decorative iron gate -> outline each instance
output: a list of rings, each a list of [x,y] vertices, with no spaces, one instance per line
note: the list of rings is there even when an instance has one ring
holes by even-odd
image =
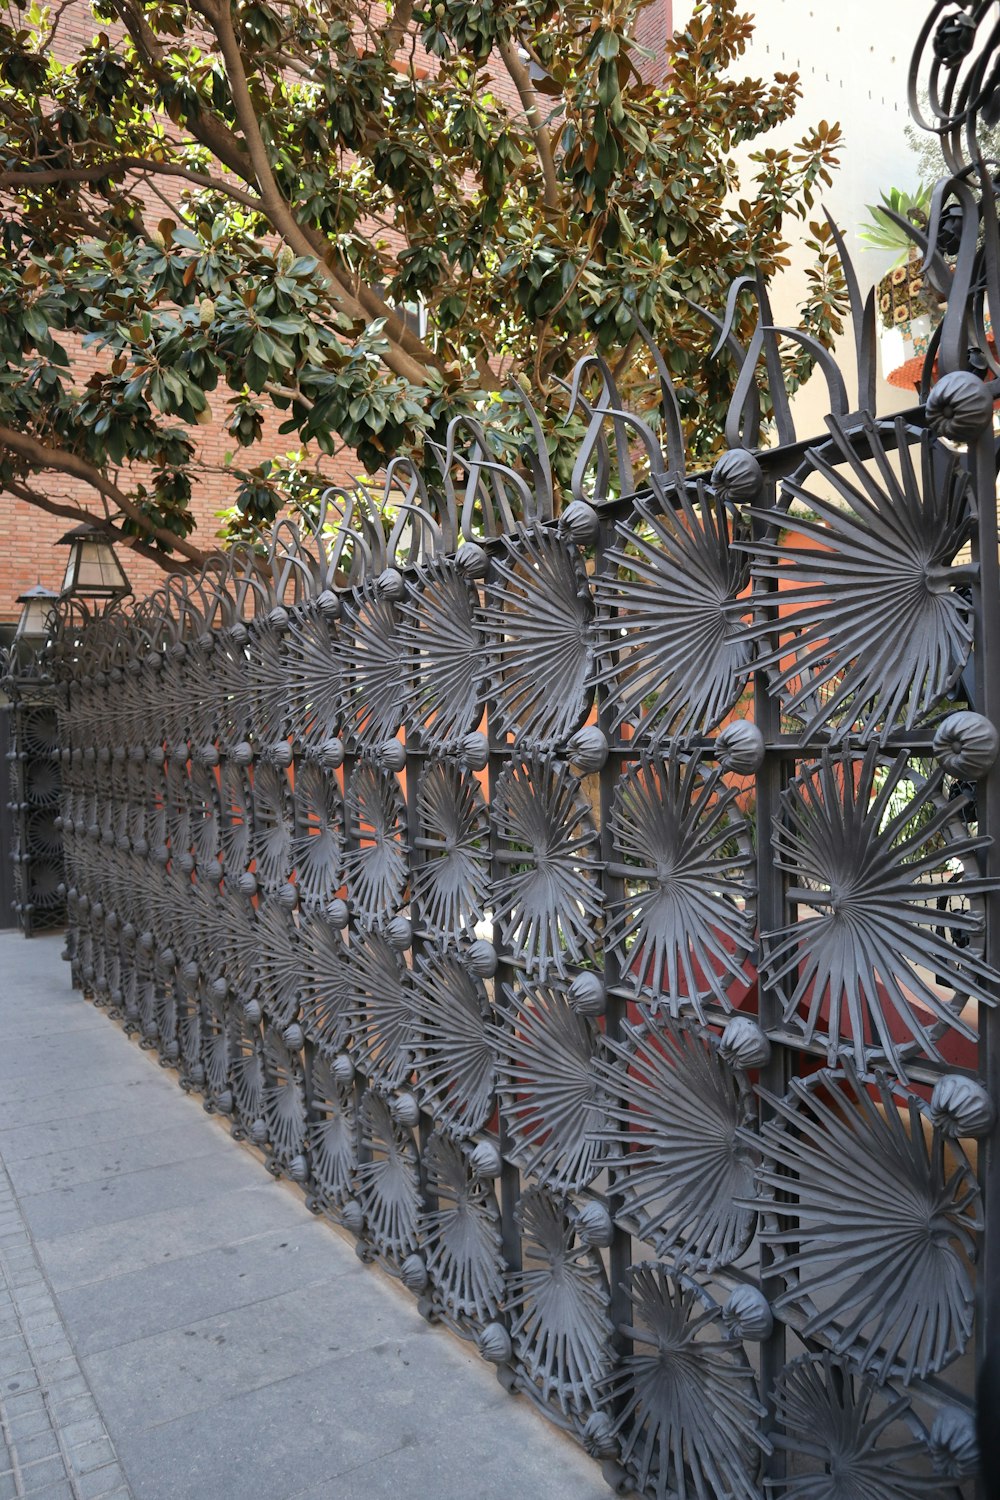
[[[141,605],[91,621],[67,612],[57,650],[73,976],[304,1192],[421,1301],[603,1461],[612,1486],[652,1496],[947,1496],[967,1487],[977,1465],[971,1372],[992,1331],[1000,1249],[994,1124],[997,1071],[1000,620],[991,385],[999,371],[983,311],[1000,307],[1000,244],[990,172],[962,158],[932,207],[927,270],[950,298],[915,409],[889,421],[874,413],[874,306],[849,275],[856,340],[856,396],[820,350],[832,410],[825,436],[799,441],[777,372],[778,338],[761,285],[757,331],[747,351],[715,324],[735,371],[726,452],[709,478],[686,476],[676,400],[664,373],[660,437],[626,411],[603,361],[583,360],[572,393],[590,422],[568,505],[556,515],[543,443],[515,470],[481,428],[455,425],[433,495],[404,463],[390,468],[384,514],[363,494],[334,494],[312,528],[278,525],[266,561],[239,550]],[[985,5],[953,16],[941,0],[917,48],[934,47],[931,94],[951,152],[993,91]],[[759,448],[766,377],[778,445]]]

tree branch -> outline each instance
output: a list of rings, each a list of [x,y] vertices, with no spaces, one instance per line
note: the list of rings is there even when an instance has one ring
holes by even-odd
[[[69,475],[87,484],[133,522],[143,532],[177,552],[197,566],[203,564],[206,554],[185,539],[165,529],[154,526],[126,494],[88,461],[67,451],[50,447],[30,435],[0,425],[0,445],[36,468],[47,469]]]
[[[177,177],[208,190],[222,193],[256,212],[263,208],[260,199],[225,181],[190,169],[179,163],[160,161],[148,158],[124,156],[103,165],[0,172],[0,190],[76,182],[94,183],[102,181],[122,171]]]
[[[317,247],[316,238],[301,224],[275,179],[249,89],[241,52],[227,4],[216,7],[202,0],[197,7],[212,27],[224,60],[234,109],[257,182],[262,208],[275,230],[297,254],[310,257],[319,256],[323,274],[333,294],[349,315],[362,322],[374,317],[386,317],[390,347],[384,358],[387,367],[413,384],[423,384],[434,362],[431,353],[419,344],[420,354],[404,346],[402,322],[373,290],[359,283],[353,288],[341,269],[331,264],[331,248],[327,240]]]
[[[5,492],[36,508],[81,523],[94,522],[94,515],[84,507],[77,507],[54,501],[40,492],[16,480],[8,480],[4,486]],[[173,559],[137,538],[127,540],[127,549],[140,555],[155,563],[165,571],[171,573],[187,573],[193,570],[194,564]]]
[[[511,38],[497,43],[497,48],[506,70],[517,90],[535,143],[543,178],[544,188],[543,201],[546,209],[553,213],[558,213],[562,206],[552,147],[539,106],[538,99],[527,70],[519,57],[516,47]]]

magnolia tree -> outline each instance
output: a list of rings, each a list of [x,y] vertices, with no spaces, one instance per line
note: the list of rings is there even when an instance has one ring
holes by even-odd
[[[390,6],[351,0],[95,0],[92,40],[76,44],[65,34],[68,0],[0,22],[0,207],[4,248],[0,271],[0,480],[7,491],[52,509],[53,474],[89,487],[141,546],[176,567],[200,562],[189,501],[200,474],[198,424],[221,420],[246,462],[229,470],[235,514],[260,523],[334,473],[339,451],[371,471],[401,452],[427,467],[451,417],[468,412],[515,432],[524,407],[503,397],[516,384],[544,416],[557,475],[572,444],[562,382],[583,351],[604,351],[637,410],[650,372],[639,321],[662,350],[677,388],[691,459],[708,461],[717,442],[730,378],[724,362],[707,360],[712,333],[693,304],[721,310],[731,281],[756,265],[766,278],[784,264],[786,220],[808,217],[836,159],[840,131],[823,121],[786,150],[766,145],[768,132],[792,116],[801,90],[794,74],[762,82],[738,73],[753,23],[728,0],[704,4],[656,57],[635,40],[642,0],[398,0]],[[828,230],[811,224],[814,259],[801,326],[826,343],[839,328],[843,282]],[[291,456],[256,462],[269,408]],[[755,314],[749,293],[736,306],[736,333],[747,336]],[[802,379],[808,362],[788,348],[788,380]]]

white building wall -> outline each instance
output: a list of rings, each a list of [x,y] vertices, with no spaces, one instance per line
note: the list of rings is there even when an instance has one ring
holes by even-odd
[[[856,236],[868,202],[878,202],[880,193],[893,186],[913,191],[918,183],[918,163],[903,134],[909,120],[906,93],[910,56],[927,7],[918,0],[842,0],[824,5],[798,0],[747,0],[746,7],[754,16],[756,29],[749,51],[733,71],[766,79],[777,73],[799,73],[803,96],[793,121],[763,139],[763,144],[789,145],[800,138],[807,126],[824,118],[840,122],[844,137],[841,165],[823,199],[844,234],[864,292],[884,274],[893,257],[867,248]],[[788,221],[785,234],[793,243],[791,268],[773,290],[773,310],[779,321],[789,320],[804,289],[805,234],[796,221]],[[793,403],[799,434],[821,429],[826,403],[823,381],[814,377]],[[879,406],[882,413],[905,408],[914,398],[880,381]],[[692,0],[674,0],[674,25],[682,26],[693,10]],[[838,351],[851,392],[852,346],[844,341]]]

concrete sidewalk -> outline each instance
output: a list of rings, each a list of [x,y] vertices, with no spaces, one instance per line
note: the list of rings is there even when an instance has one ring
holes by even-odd
[[[524,1402],[506,1395],[473,1349],[422,1322],[411,1299],[373,1269],[361,1266],[347,1240],[311,1216],[294,1190],[271,1179],[263,1166],[118,1027],[71,990],[59,937],[24,938],[0,932],[0,1500],[127,1500],[378,1500],[607,1500],[598,1467]]]

